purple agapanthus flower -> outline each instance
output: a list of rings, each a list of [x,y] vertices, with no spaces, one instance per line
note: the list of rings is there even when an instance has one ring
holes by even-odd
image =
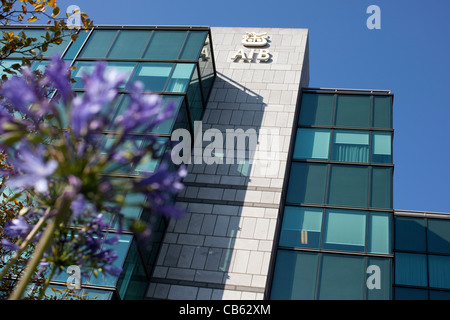
[[[73,98],[73,92],[71,84],[69,79],[70,73],[70,66],[61,59],[59,54],[55,54],[57,55],[52,56],[50,65],[46,67],[45,73],[45,77],[43,83],[48,85],[52,87],[58,91],[62,98],[63,103],[66,104]]]
[[[29,144],[25,142],[21,142],[18,148],[16,157],[9,160],[16,172],[9,176],[8,185],[13,188],[22,188],[33,187],[36,192],[40,193],[44,193],[48,191],[48,183],[47,178],[53,174],[58,165],[57,160],[50,160],[45,163],[44,156],[44,145],[38,145],[33,151],[30,147]]]
[[[27,223],[23,217],[24,216],[18,216],[18,217],[12,220],[7,222],[5,226],[5,232],[8,237],[13,238],[19,237],[24,238],[29,232],[32,228],[32,226]]]

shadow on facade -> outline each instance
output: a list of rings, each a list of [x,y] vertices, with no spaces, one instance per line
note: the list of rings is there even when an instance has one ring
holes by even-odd
[[[273,132],[266,132],[262,126],[265,104],[263,97],[219,73],[216,78],[210,98],[202,120],[202,141],[203,162],[188,165],[189,174],[185,180],[185,189],[177,199],[178,204],[187,207],[189,214],[178,221],[171,221],[168,228],[150,284],[147,298],[162,299],[205,299],[220,300],[245,291],[252,300],[252,295],[264,294],[264,286],[255,286],[247,269],[256,270],[263,268],[263,260],[252,261],[250,256],[252,250],[258,251],[253,234],[257,217],[244,221],[243,209],[261,207],[261,200],[253,196],[261,189],[252,185],[253,179],[268,178],[273,174],[278,175],[279,163],[271,160],[277,155],[273,151]],[[241,136],[226,135],[227,130],[244,133],[245,139]],[[205,163],[215,159],[218,160],[223,155],[223,163]],[[222,133],[222,141],[215,136],[207,133]],[[279,209],[272,203],[263,206]],[[244,151],[239,141],[245,141]],[[223,149],[211,147],[222,145]],[[256,151],[252,150],[254,142]],[[192,160],[196,154],[194,149]],[[240,282],[239,277],[245,279]],[[267,184],[266,189],[271,190]],[[253,132],[257,134],[252,137]]]

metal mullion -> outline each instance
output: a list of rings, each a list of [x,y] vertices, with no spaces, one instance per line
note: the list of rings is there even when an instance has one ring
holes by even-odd
[[[91,37],[94,30],[94,28],[91,28],[88,34],[84,40],[78,51],[76,53],[70,65],[71,66],[73,66],[76,61],[77,61],[79,56],[81,52],[84,48]]]
[[[149,47],[149,46],[154,34],[154,30],[151,30],[150,33],[149,37],[139,57],[141,59],[146,51]]]
[[[186,31],[185,37],[177,55],[177,59],[180,59],[180,56],[183,50],[188,38],[189,38],[189,35],[190,31],[188,31],[190,30]]]
[[[111,49],[113,46],[119,34],[120,30],[116,30],[116,35],[115,35],[103,57],[104,58],[99,58],[103,60],[106,59],[106,58],[111,50]]]

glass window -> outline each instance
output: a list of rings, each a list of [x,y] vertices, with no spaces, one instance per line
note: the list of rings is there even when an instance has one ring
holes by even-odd
[[[371,288],[366,285],[366,300],[390,300],[391,298],[392,278],[391,274],[392,266],[392,259],[388,258],[368,257],[367,266],[366,271],[367,275],[366,276],[367,278],[366,283],[373,284],[377,284],[373,282],[379,280],[379,287]],[[379,278],[374,277],[372,282],[369,276],[374,275],[374,272],[367,274],[367,268],[370,266],[377,266],[379,269]]]
[[[379,167],[372,167],[371,196],[371,207],[378,208],[382,208],[391,209],[393,205],[392,202],[392,168],[388,167],[387,168]]]
[[[305,203],[324,204],[324,198],[326,185],[327,169],[327,165],[307,163],[292,163],[287,194],[287,202],[294,203]]]
[[[82,79],[82,74],[85,73],[90,74],[93,72],[94,68],[96,62],[86,61],[77,61],[74,66],[78,69],[72,72],[72,77],[77,82],[72,85],[74,89],[79,89],[84,87]],[[136,64],[133,62],[108,62],[106,70],[114,69],[121,73],[125,73],[127,76],[120,88],[125,88],[126,84],[128,80],[132,74]]]
[[[373,253],[391,254],[391,215],[384,213],[370,213],[369,243],[368,251]]]
[[[80,30],[79,34],[78,32],[78,37],[75,42],[71,42],[71,44],[69,48],[66,52],[64,56],[65,61],[66,60],[73,60],[83,44],[89,34],[89,31],[85,30]]]
[[[450,300],[450,292],[448,291],[447,291],[429,290],[430,301],[431,300]]]
[[[359,300],[363,299],[364,290],[366,283],[365,258],[363,257],[346,255],[323,254],[322,259],[320,277],[318,288],[318,300]]]
[[[104,58],[106,55],[108,50],[118,31],[116,30],[94,30],[79,56],[81,58]]]
[[[396,253],[395,256],[395,278],[396,284],[401,285],[423,286],[427,286],[427,266],[426,255],[422,254]]]
[[[143,82],[146,90],[156,92],[163,92],[171,72],[173,65],[172,63],[158,63],[148,62],[146,63],[141,63],[139,64],[135,74],[132,79],[132,81],[139,81]]]
[[[293,157],[297,159],[319,159],[328,160],[329,147],[330,141],[330,130],[323,129],[319,129],[299,128],[297,131],[296,140],[295,144]]]
[[[145,30],[120,30],[118,35],[112,47],[107,56],[107,58],[111,58],[113,59],[118,58],[135,59],[140,58],[151,34],[151,31]]]
[[[392,128],[392,96],[373,96],[373,103],[374,107],[373,114],[373,127],[378,128]]]
[[[180,59],[187,60],[197,60],[203,47],[207,33],[206,31],[190,31],[188,34],[187,39],[180,56]]]
[[[191,78],[193,70],[195,65],[191,64],[179,63],[175,67],[170,80],[167,87],[166,91],[171,92],[176,92],[180,93],[185,92]]]
[[[450,220],[434,219],[428,219],[428,226],[427,230],[428,236],[428,251],[436,253],[445,253],[450,254]]]
[[[169,105],[173,105],[174,107],[173,116],[162,122],[158,125],[153,128],[152,132],[165,134],[169,134],[171,133],[174,126],[174,124],[178,116],[182,102],[183,102],[183,96],[165,95],[161,97],[163,98],[163,100],[162,104],[164,109],[169,107]]]
[[[429,274],[429,287],[450,289],[450,256],[428,255],[428,259],[429,267],[428,266]]]
[[[316,277],[319,257],[317,253],[298,252],[292,251],[278,250],[271,292],[271,300],[313,300],[314,298],[316,282]]]
[[[104,244],[104,247],[114,249],[117,255],[117,258],[111,266],[118,267],[123,267],[124,262],[129,250],[130,245],[132,240],[132,235],[126,234],[119,234],[119,241],[117,244],[113,245]],[[88,283],[94,285],[110,286],[114,287],[116,285],[118,278],[107,273],[100,273],[98,277],[91,275]],[[117,234],[109,233],[108,238],[116,236]]]
[[[389,132],[373,132],[372,151],[372,162],[379,163],[392,163],[392,134]]]
[[[198,121],[202,119],[204,109],[203,104],[202,94],[199,81],[198,76],[197,68],[196,67],[192,77],[192,81],[190,82],[187,94],[187,101],[192,121]]]
[[[332,157],[332,160],[338,161],[353,162],[369,162],[369,132],[347,131],[335,131],[334,133]]]
[[[157,59],[172,60],[177,59],[180,51],[185,39],[187,31],[154,31],[152,36],[148,47],[143,57],[145,59]]]
[[[326,212],[326,216],[324,228],[324,237],[323,248],[325,249],[364,252],[365,251],[366,235],[366,212],[337,210],[330,210]]]
[[[402,217],[397,216],[395,219],[395,247],[397,250],[420,251],[426,251],[426,236],[425,223],[424,219],[420,218]]]
[[[154,172],[158,166],[161,160],[161,158],[165,152],[168,144],[168,138],[164,138],[160,137],[156,138],[152,137],[147,137],[143,144],[143,148],[147,148],[150,144],[155,150],[153,154],[147,153],[141,160],[137,166],[134,173],[139,174],[144,174]]]
[[[55,54],[59,54],[61,55],[66,49],[71,42],[71,37],[70,37],[74,32],[70,30],[68,34],[61,34],[60,38],[62,43],[58,44],[50,44],[45,52],[41,52],[41,53],[44,57],[49,58],[53,56]]]
[[[328,198],[328,204],[335,205],[362,207],[367,207],[368,203],[368,188],[369,168],[364,166],[334,165],[331,166],[330,182]]]
[[[371,107],[370,96],[360,95],[338,95],[337,101],[336,112],[336,118],[335,122],[336,126],[351,127],[360,127],[367,128],[371,126],[370,119],[370,111]]]
[[[212,86],[215,78],[214,64],[213,63],[211,45],[209,39],[209,35],[205,42],[199,58],[199,65],[201,76],[202,87],[205,99],[207,99],[209,95]]]
[[[395,300],[428,300],[428,294],[427,290],[421,289],[410,288],[406,288],[396,287],[395,290]]]
[[[286,206],[284,211],[282,227],[279,244],[280,246],[295,247],[318,248],[320,247],[320,243],[322,222],[323,209]]]
[[[334,95],[330,94],[319,94],[305,93],[302,95],[301,110],[300,108],[299,125],[314,125],[331,126],[333,121],[334,101]]]

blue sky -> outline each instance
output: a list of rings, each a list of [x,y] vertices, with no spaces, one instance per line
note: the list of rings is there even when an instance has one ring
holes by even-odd
[[[449,194],[450,170],[450,150],[448,140],[450,136],[450,28],[448,20],[450,16],[450,1],[446,0],[313,0],[281,0],[227,1],[171,0],[159,1],[137,0],[58,0],[62,12],[70,5],[77,5],[93,19],[95,24],[136,25],[198,25],[216,27],[263,27],[308,28],[310,38],[310,87],[319,87],[374,89],[390,89],[394,94],[394,127],[395,131],[394,148],[394,209],[450,212]],[[378,5],[381,10],[381,30],[369,30],[366,26],[368,15],[365,10],[371,5]]]

